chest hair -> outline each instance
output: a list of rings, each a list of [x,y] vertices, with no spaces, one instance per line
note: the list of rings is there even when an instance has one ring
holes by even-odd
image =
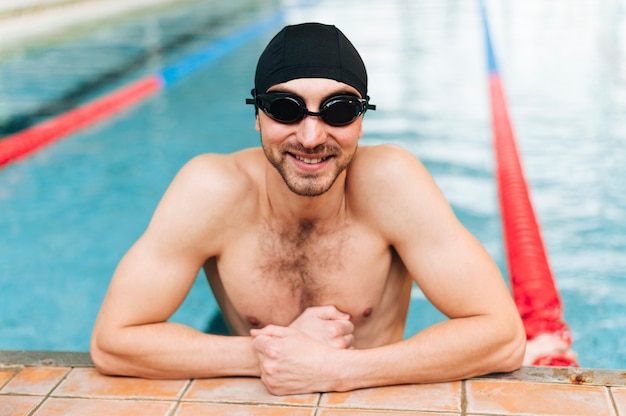
[[[284,290],[288,290],[290,295],[299,306],[301,311],[310,306],[317,305],[324,296],[328,294],[330,290],[328,286],[331,278],[343,270],[342,254],[345,250],[348,237],[345,227],[337,227],[332,230],[322,230],[315,222],[308,220],[301,220],[294,226],[290,228],[278,227],[266,223],[258,239],[259,267],[263,279],[267,286],[277,285]]]

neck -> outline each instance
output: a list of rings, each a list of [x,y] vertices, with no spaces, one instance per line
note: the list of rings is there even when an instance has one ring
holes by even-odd
[[[266,192],[270,215],[281,222],[290,223],[300,223],[306,221],[316,224],[332,223],[344,217],[345,211],[345,194],[346,172],[342,172],[328,191],[318,196],[301,196],[296,194],[289,189],[275,169],[270,164],[268,168]]]

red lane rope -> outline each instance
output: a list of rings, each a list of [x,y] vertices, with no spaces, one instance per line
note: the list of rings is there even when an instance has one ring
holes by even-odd
[[[43,146],[76,132],[98,121],[111,116],[129,107],[161,89],[163,82],[159,76],[151,76],[139,80],[114,92],[69,111],[59,116],[17,133],[0,140],[0,167],[27,155]]]
[[[490,95],[492,107],[492,117],[498,186],[508,263],[513,295],[516,304],[524,323],[529,341],[543,334],[552,334],[569,347],[572,342],[570,330],[562,318],[562,304],[556,287],[529,194],[508,112],[501,81],[497,73],[490,73]],[[549,353],[535,358],[532,364],[539,365],[556,365],[561,366],[578,365],[571,356],[555,353]]]
[[[209,45],[205,48],[164,69],[157,74],[143,78],[104,97],[65,113],[42,123],[0,140],[0,168],[11,162],[24,157],[43,146],[75,132],[121,111],[142,100],[148,96],[168,86],[258,36],[270,28],[283,22],[284,10],[280,10]]]

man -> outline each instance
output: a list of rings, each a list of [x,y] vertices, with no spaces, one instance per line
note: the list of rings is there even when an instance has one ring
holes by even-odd
[[[368,102],[366,67],[348,39],[335,27],[312,23],[285,27],[269,44],[258,61],[252,102],[257,109],[256,128],[261,134],[262,148],[243,150],[230,155],[201,154],[183,167],[163,197],[146,232],[126,254],[117,268],[94,329],[91,351],[96,366],[102,373],[157,378],[195,378],[239,375],[260,377],[272,394],[288,394],[344,390],[392,384],[438,382],[515,369],[521,365],[526,341],[521,321],[496,265],[458,220],[422,164],[411,153],[391,145],[358,147],[364,111],[375,107]],[[207,334],[167,320],[184,300],[202,266],[233,337]],[[450,319],[403,340],[412,283],[416,282],[430,301]]]

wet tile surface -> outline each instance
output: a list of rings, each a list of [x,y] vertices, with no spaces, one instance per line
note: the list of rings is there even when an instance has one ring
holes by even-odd
[[[238,377],[196,380],[155,380],[103,376],[91,367],[69,365],[60,367],[38,365],[9,367],[4,363],[5,368],[0,368],[0,415],[31,416],[81,415],[100,416],[133,414],[153,416],[238,415],[338,416],[411,415],[417,416],[560,415],[626,416],[626,381],[623,371],[578,370],[565,368],[527,367],[512,373],[488,376],[457,382],[422,385],[406,385],[356,390],[351,392],[276,396],[271,395],[259,379]]]
[[[66,375],[70,370],[70,368],[33,367],[27,367],[21,371],[10,381],[4,387],[1,392],[6,394],[45,395],[51,391]]]
[[[22,396],[0,395],[0,415],[9,415],[14,416],[29,415],[44,399],[44,397],[38,396]]]
[[[320,406],[327,407],[355,407],[369,409],[375,409],[425,411],[461,411],[461,382],[421,385],[406,385],[357,390],[343,393],[329,393],[323,394]]]
[[[316,405],[319,398],[319,394],[294,395],[288,396],[275,396],[270,394],[260,380],[256,378],[245,378],[227,378],[194,380],[191,386],[182,400],[200,401],[260,403],[266,404],[299,405],[312,406]]]
[[[120,400],[86,399],[49,398],[34,414],[34,416],[109,416],[130,415],[153,416],[168,416],[176,403],[168,402]]]
[[[466,382],[467,406],[467,412],[472,413],[500,415],[545,415],[614,416],[610,396],[607,388],[598,386],[567,385],[518,381],[472,380]]]
[[[388,416],[400,416],[404,415],[421,416],[460,416],[460,413],[441,413],[425,412],[405,411],[383,410],[374,410],[352,409],[321,409],[315,416]]]
[[[96,398],[101,397],[119,397],[139,399],[176,399],[182,394],[183,390],[188,384],[189,380],[154,380],[125,377],[109,377],[101,375],[94,368],[79,368],[72,371],[58,388],[54,391],[54,396],[77,397],[92,397]]]
[[[15,375],[15,371],[5,370],[0,370],[0,391],[7,382]]]
[[[305,408],[287,407],[264,405],[250,405],[240,404],[218,403],[182,403],[175,416],[204,416],[208,415],[217,416],[230,416],[235,415],[242,416],[246,415],[263,416],[315,416],[315,408],[309,407]]]

